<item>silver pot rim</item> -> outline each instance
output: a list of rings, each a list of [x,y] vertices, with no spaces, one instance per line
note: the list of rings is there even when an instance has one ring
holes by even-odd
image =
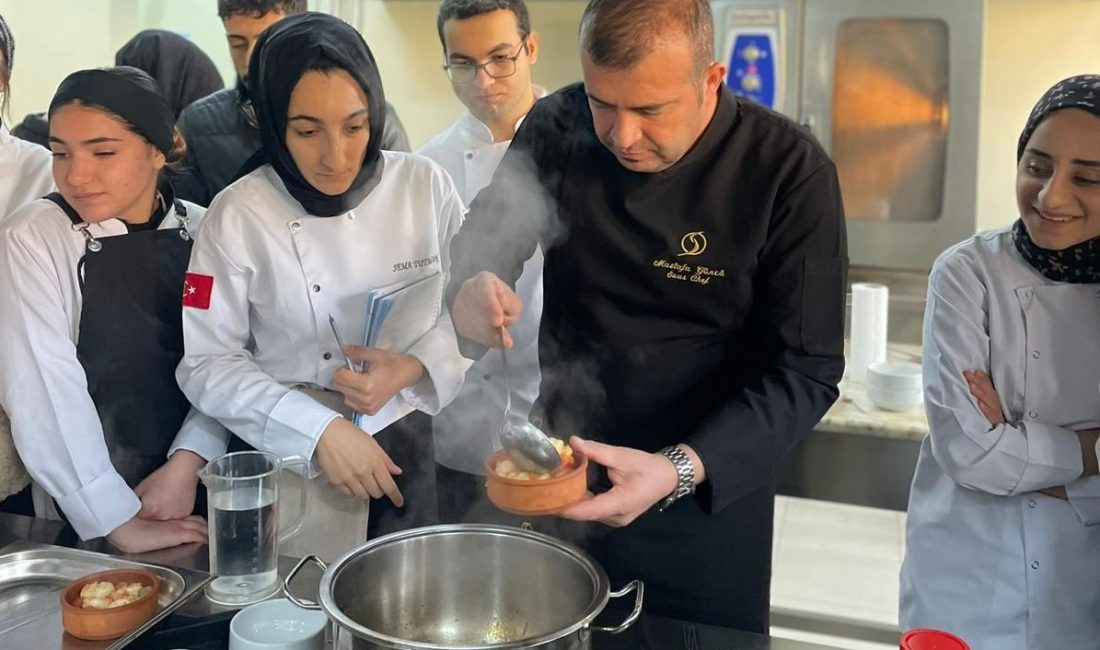
[[[347,564],[373,549],[414,538],[437,535],[483,533],[522,538],[548,546],[575,560],[591,575],[594,585],[592,600],[585,606],[583,615],[573,624],[543,635],[489,646],[495,650],[514,650],[536,646],[565,637],[588,627],[609,601],[610,581],[605,571],[589,554],[574,546],[545,534],[515,527],[480,524],[445,524],[410,529],[383,536],[348,551],[324,570],[319,586],[319,594],[322,608],[330,619],[356,636],[378,645],[396,650],[481,650],[486,645],[445,645],[407,640],[377,632],[350,619],[336,604],[332,594],[336,579]]]

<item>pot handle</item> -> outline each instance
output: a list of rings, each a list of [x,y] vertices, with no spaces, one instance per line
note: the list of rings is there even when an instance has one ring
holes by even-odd
[[[618,598],[623,596],[632,591],[636,591],[635,600],[635,604],[632,611],[622,623],[614,627],[596,626],[590,626],[589,630],[615,635],[624,631],[633,625],[639,617],[642,611],[644,595],[644,583],[640,580],[633,580],[620,590],[609,594],[609,598]]]
[[[283,590],[288,600],[298,607],[307,610],[320,610],[321,606],[319,604],[297,598],[292,593],[290,587],[292,581],[304,566],[309,563],[313,563],[320,567],[322,571],[327,570],[327,566],[317,555],[308,555],[300,560],[283,581]]]

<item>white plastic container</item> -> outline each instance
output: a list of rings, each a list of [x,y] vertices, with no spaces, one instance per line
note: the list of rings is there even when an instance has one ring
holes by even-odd
[[[867,396],[876,407],[892,411],[903,411],[920,406],[923,402],[923,385],[920,365],[907,363],[878,362],[868,366],[866,382]]]

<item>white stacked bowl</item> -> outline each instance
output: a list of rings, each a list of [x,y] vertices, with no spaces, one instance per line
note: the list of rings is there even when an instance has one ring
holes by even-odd
[[[881,409],[893,411],[904,411],[921,405],[923,401],[923,386],[920,365],[911,363],[876,362],[868,366],[866,380],[867,394],[872,403]]]

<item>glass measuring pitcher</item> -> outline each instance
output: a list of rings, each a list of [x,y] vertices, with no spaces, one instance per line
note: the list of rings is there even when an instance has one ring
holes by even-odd
[[[258,601],[274,593],[279,587],[277,572],[278,545],[300,529],[309,508],[308,460],[297,456],[283,458],[271,453],[256,451],[229,453],[210,461],[198,474],[208,491],[208,511],[210,570],[216,577],[206,588],[207,596],[214,602],[230,605],[238,605]],[[283,527],[279,527],[279,478],[284,468],[298,463],[304,466],[298,477],[302,482],[298,515]]]

